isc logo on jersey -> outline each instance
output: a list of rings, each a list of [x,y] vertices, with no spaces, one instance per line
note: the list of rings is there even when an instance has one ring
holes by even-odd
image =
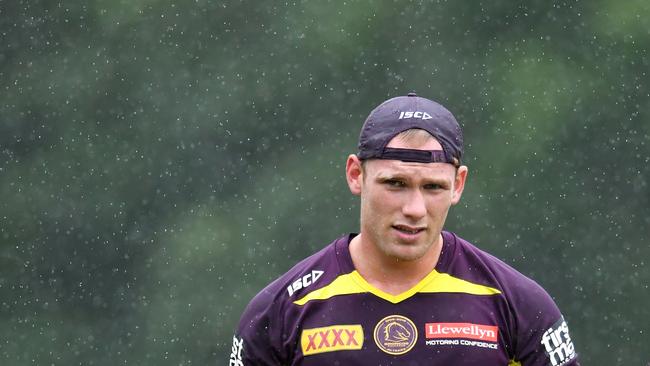
[[[559,366],[564,365],[574,358],[576,355],[575,349],[569,334],[568,326],[562,317],[551,327],[544,332],[540,343],[544,346],[547,354],[551,362],[552,366]]]
[[[301,345],[302,351],[304,356],[333,351],[350,350],[359,350],[362,348],[364,339],[362,325],[335,325],[331,326],[318,328],[304,329],[301,336]]]
[[[432,118],[432,116],[425,112],[419,111],[402,111],[400,114],[399,119],[406,119],[413,118],[426,120]]]
[[[312,270],[311,273],[306,274],[300,278],[299,278],[287,287],[288,294],[291,296],[297,291],[301,289],[309,286],[314,283],[323,275],[324,271],[318,270]]]

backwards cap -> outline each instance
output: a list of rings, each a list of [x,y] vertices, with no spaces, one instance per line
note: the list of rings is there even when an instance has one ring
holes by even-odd
[[[387,159],[426,163],[439,162],[459,165],[463,154],[463,137],[461,128],[452,113],[439,103],[418,96],[414,93],[410,93],[406,96],[395,97],[384,102],[375,108],[366,119],[360,133],[359,142],[359,159]],[[421,129],[430,133],[441,145],[444,150],[427,150],[392,148],[387,148],[388,142],[400,133],[410,129]]]

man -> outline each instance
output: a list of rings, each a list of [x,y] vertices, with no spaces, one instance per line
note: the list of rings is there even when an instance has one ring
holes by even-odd
[[[411,93],[385,101],[371,112],[360,131],[359,154],[347,157],[346,176],[350,192],[361,197],[360,234],[347,234],[298,264],[259,293],[246,308],[233,341],[230,365],[553,365],[579,365],[566,322],[550,297],[540,286],[497,259],[443,228],[449,208],[460,201],[469,169],[462,164],[463,139],[460,127],[452,114],[440,104]]]

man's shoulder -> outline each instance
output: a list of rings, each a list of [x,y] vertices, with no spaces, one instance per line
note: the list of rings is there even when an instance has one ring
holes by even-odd
[[[337,250],[342,249],[348,250],[344,246],[346,237],[342,237],[335,240],[317,252],[302,260],[296,264],[290,269],[265,287],[250,301],[244,314],[258,314],[270,311],[275,308],[277,312],[282,312],[282,308],[299,298],[303,293],[319,288],[335,279],[340,274],[339,260]]]
[[[472,277],[473,280],[487,284],[496,286],[501,291],[505,293],[523,293],[532,292],[534,293],[545,292],[537,282],[529,277],[523,274],[512,266],[502,260],[453,233],[449,233],[455,241],[455,254],[450,267],[452,271],[460,272],[462,275]]]
[[[498,288],[507,306],[506,310],[512,320],[512,337],[517,340],[514,350],[516,359],[523,364],[548,364],[557,357],[564,357],[564,365],[578,365],[574,346],[569,336],[568,326],[555,302],[546,290],[534,280],[521,273],[505,262],[452,233],[454,240],[454,254],[455,263],[449,266],[454,271],[464,273],[471,272],[476,281],[486,282]]]

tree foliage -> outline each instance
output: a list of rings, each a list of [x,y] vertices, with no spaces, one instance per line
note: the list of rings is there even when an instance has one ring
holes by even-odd
[[[463,200],[450,216],[447,227],[503,259],[542,284],[553,296],[571,324],[573,337],[585,364],[643,364],[642,349],[648,342],[649,295],[650,145],[648,58],[650,6],[644,1],[489,2],[403,1],[189,2],[156,0],[68,2],[40,1],[2,2],[0,69],[0,188],[3,199],[0,203],[0,358],[2,364],[171,365],[226,364],[233,329],[247,301],[268,282],[342,233],[358,230],[358,202],[348,192],[342,175],[346,156],[354,152],[359,129],[367,113],[383,99],[413,91],[442,103],[455,113],[465,130],[470,178]]]

